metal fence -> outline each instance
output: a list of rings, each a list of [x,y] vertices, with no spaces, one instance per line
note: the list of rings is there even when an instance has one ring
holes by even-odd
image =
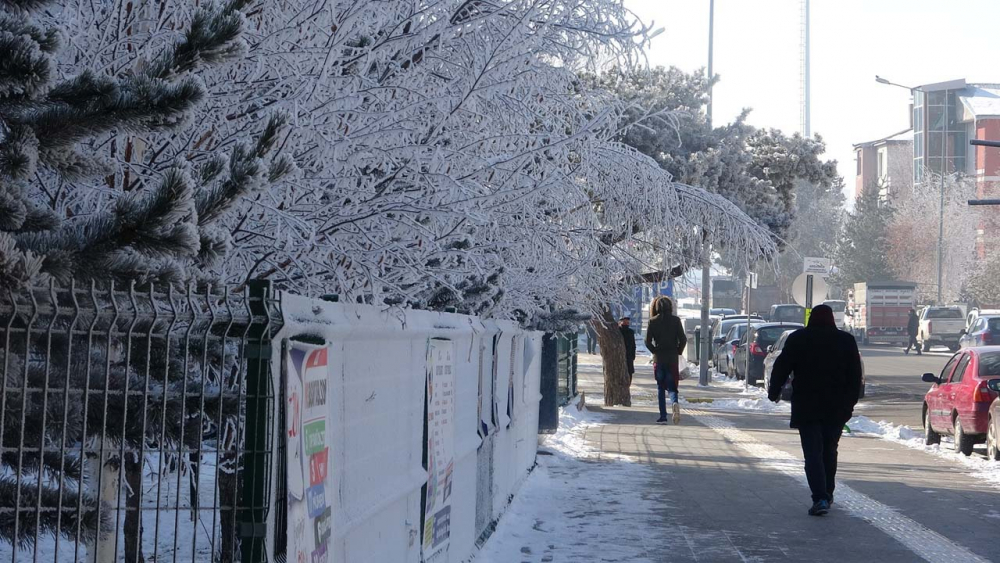
[[[55,287],[0,291],[0,543],[0,561],[88,561],[92,562],[261,561],[267,559],[264,534],[273,498],[283,499],[282,491],[271,491],[276,392],[269,371],[270,339],[281,323],[277,304],[263,284],[238,291],[208,287],[138,289],[111,287]]]

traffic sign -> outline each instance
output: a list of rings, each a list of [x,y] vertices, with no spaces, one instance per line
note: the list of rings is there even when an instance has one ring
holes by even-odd
[[[803,274],[812,274],[826,277],[825,276],[829,275],[833,267],[833,263],[831,259],[818,257],[805,257],[803,261]]]
[[[828,287],[823,278],[818,275],[813,276],[811,300],[807,298],[807,279],[810,274],[801,274],[793,281],[792,288],[792,296],[795,302],[804,307],[813,306],[817,305],[827,298]]]

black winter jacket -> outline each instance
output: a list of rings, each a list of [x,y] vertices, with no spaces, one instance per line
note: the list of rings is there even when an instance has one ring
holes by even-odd
[[[819,422],[844,424],[850,419],[860,394],[862,375],[860,355],[856,341],[852,335],[832,327],[809,327],[795,331],[788,337],[781,353],[774,363],[768,393],[770,399],[775,400],[779,397],[783,386],[793,372],[792,391],[791,427],[797,428],[806,423]]]
[[[644,341],[647,348],[653,355],[653,362],[670,366],[678,364],[679,356],[683,351],[687,343],[687,339],[680,319],[673,315],[656,315],[650,319]]]
[[[919,318],[916,314],[911,314],[908,319],[907,332],[909,336],[916,336],[919,331]]]

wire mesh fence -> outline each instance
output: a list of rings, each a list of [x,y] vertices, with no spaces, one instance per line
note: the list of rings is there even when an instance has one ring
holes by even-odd
[[[276,390],[269,372],[271,337],[280,326],[279,306],[262,284],[239,291],[207,286],[185,288],[53,287],[3,291],[0,295],[0,549],[0,561],[87,561],[92,562],[265,561],[265,524],[272,499],[283,495],[272,489]]]

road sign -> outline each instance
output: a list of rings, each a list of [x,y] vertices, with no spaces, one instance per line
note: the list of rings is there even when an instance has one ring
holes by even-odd
[[[749,273],[746,282],[746,286],[752,289],[757,289],[758,285],[758,278],[757,274],[753,273]]]
[[[807,295],[807,278],[809,274],[801,274],[793,281],[792,288],[792,295],[795,302],[801,306],[806,307],[810,305]],[[813,277],[811,306],[815,306],[827,298],[828,287],[822,277],[815,275]]]
[[[830,272],[833,266],[832,260],[827,258],[815,257],[805,257],[803,263],[803,274],[812,274],[826,277]]]

